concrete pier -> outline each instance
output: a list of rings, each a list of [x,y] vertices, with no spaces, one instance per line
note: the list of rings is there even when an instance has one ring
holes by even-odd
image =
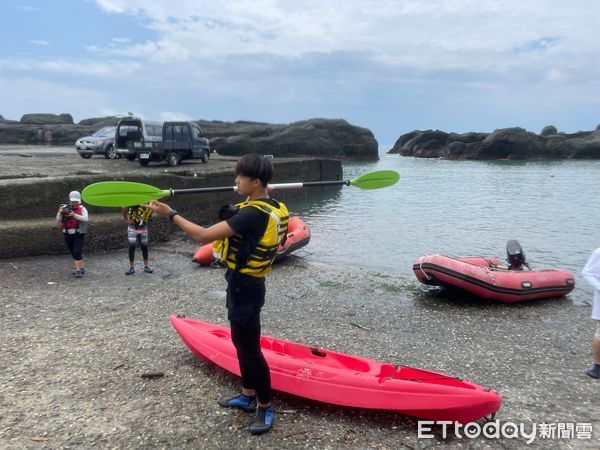
[[[179,189],[233,185],[236,158],[213,156],[207,165],[197,161],[184,161],[180,166],[172,167],[157,163],[143,168],[138,163],[124,160],[107,160],[98,155],[90,159],[81,159],[72,147],[56,147],[6,146],[0,149],[0,258],[58,254],[65,253],[66,249],[55,219],[59,204],[67,201],[68,193],[73,190],[80,190],[92,183],[111,180],[124,180],[145,183],[165,189],[170,188]],[[103,208],[86,205],[90,215],[89,229],[86,238],[86,252],[90,252],[120,248],[126,244],[124,223],[119,208]],[[338,180],[342,177],[341,161],[330,159],[274,158],[275,182]],[[217,208],[224,203],[240,201],[240,197],[233,193],[211,193],[207,194],[191,194],[179,197],[169,197],[166,201],[192,221],[206,225],[215,222]],[[176,228],[170,222],[155,220],[150,225],[151,240],[168,240]],[[283,201],[294,193],[289,191],[279,191],[276,196]]]

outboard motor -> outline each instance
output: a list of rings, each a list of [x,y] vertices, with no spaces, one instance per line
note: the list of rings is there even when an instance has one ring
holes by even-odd
[[[524,253],[521,246],[517,240],[508,240],[506,247],[507,257],[507,261],[509,264],[508,270],[523,270],[523,266],[530,268],[526,261]]]

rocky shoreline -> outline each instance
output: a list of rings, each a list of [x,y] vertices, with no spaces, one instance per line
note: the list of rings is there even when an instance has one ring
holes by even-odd
[[[315,118],[288,124],[273,124],[243,121],[231,122],[197,120],[205,135],[209,138],[211,147],[221,155],[232,156],[240,156],[246,153],[257,152],[264,154],[271,154],[277,157],[322,157],[349,160],[378,160],[378,145],[371,130],[353,125],[342,119],[323,119]],[[119,117],[106,117],[85,119],[75,124],[70,114],[26,114],[18,121],[7,120],[0,117],[0,145],[34,145],[67,146],[73,145],[78,138],[91,134],[103,126],[117,125]]]
[[[172,313],[226,325],[223,270],[199,267],[189,261],[196,245],[182,237],[150,247],[150,261],[156,272],[125,277],[127,251],[87,254],[88,271],[82,280],[71,277],[69,256],[50,256],[9,259],[0,264],[0,287],[3,293],[0,314],[2,380],[0,384],[0,447],[5,449],[164,448],[368,448],[379,449],[447,447],[452,448],[524,448],[524,438],[485,439],[443,438],[439,427],[431,439],[417,439],[417,420],[390,412],[342,408],[275,393],[274,404],[278,413],[276,427],[266,435],[254,438],[246,431],[251,417],[241,412],[224,410],[214,401],[220,393],[236,391],[239,379],[197,358],[185,347],[166,319]],[[590,356],[589,341],[592,331],[588,309],[563,299],[512,305],[475,302],[452,294],[426,291],[414,279],[383,272],[369,271],[322,264],[302,252],[275,267],[268,280],[268,293],[263,315],[263,334],[383,361],[425,368],[463,378],[503,393],[504,403],[496,418],[503,422],[524,423],[529,431],[534,423],[592,423],[595,430],[591,439],[546,439],[537,435],[530,448],[598,448],[600,415],[596,406],[598,383],[583,373]],[[150,371],[165,374],[153,379],[141,377]]]
[[[473,132],[461,134],[444,132],[439,130],[415,131],[402,135],[388,152],[408,156],[427,158],[462,159],[486,160],[499,159],[600,159],[600,125],[593,131],[583,131],[571,134],[559,132],[555,127],[550,125],[544,128],[539,135],[518,127],[512,128],[498,129],[491,133],[479,133]]]

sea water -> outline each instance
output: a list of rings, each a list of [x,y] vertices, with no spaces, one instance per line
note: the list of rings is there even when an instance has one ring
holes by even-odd
[[[506,256],[505,243],[512,238],[519,241],[532,268],[564,268],[573,272],[578,286],[569,297],[577,303],[590,303],[592,291],[580,274],[591,252],[600,246],[600,161],[590,160],[524,161],[457,161],[405,157],[381,153],[379,162],[346,162],[343,167],[345,179],[352,179],[373,170],[392,169],[400,173],[400,181],[392,187],[369,191],[353,187],[315,188],[305,189],[303,197],[291,199],[288,203],[291,212],[302,217],[312,230],[311,243],[299,253],[309,259],[412,276],[412,265],[419,256],[429,253],[441,253],[454,256],[469,255],[495,256],[503,260]]]

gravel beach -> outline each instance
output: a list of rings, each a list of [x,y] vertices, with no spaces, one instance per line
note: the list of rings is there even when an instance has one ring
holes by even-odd
[[[224,303],[225,287],[222,269],[202,268],[190,261],[196,245],[181,236],[174,240],[152,246],[150,256],[154,274],[143,274],[140,261],[136,275],[126,277],[127,250],[86,255],[88,273],[81,280],[71,277],[69,256],[48,256],[0,261],[1,318],[0,449],[111,448],[417,448],[437,446],[488,448],[521,448],[527,445],[523,438],[467,439],[451,435],[443,440],[441,428],[434,429],[435,438],[417,439],[417,420],[399,414],[335,407],[275,392],[276,426],[266,435],[254,437],[246,430],[252,416],[217,406],[217,395],[238,390],[237,377],[195,357],[184,345],[167,320],[168,314],[183,314],[191,318],[227,325]],[[263,314],[263,334],[379,360],[444,372],[502,392],[505,401],[496,419],[524,424],[529,431],[534,424],[587,423],[595,427],[590,439],[549,439],[538,436],[529,448],[599,448],[600,416],[597,405],[600,382],[583,374],[591,358],[590,341],[593,329],[588,307],[577,306],[562,298],[519,305],[491,304],[424,289],[416,280],[394,274],[326,265],[312,259],[308,251],[275,266],[268,280],[267,299]],[[162,377],[147,379],[141,375],[161,371]]]

